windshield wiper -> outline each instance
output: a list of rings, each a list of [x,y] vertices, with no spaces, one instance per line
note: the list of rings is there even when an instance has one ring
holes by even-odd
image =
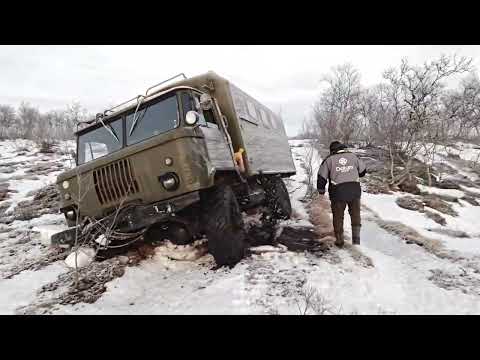
[[[101,118],[99,119],[104,128],[115,138],[117,142],[121,142],[120,141],[118,137],[111,127],[110,125],[107,127]]]
[[[128,137],[129,136],[131,136],[137,124],[138,120],[137,113],[140,106],[143,102],[143,99],[146,97],[142,95],[139,95],[137,98],[137,105],[136,109],[134,113],[134,117],[132,125],[130,129]],[[140,102],[139,99],[142,98],[142,99]]]

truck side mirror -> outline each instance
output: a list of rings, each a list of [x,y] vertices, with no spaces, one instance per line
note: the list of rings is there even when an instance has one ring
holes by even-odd
[[[213,103],[211,96],[209,94],[203,93],[200,97],[200,105],[202,109],[202,110],[207,111],[211,109],[212,109]]]
[[[75,160],[76,158],[76,151],[72,150],[70,152],[70,156],[73,157],[71,158]]]

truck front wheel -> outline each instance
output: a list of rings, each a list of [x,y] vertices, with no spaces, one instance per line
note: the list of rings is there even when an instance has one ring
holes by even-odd
[[[204,227],[208,240],[208,247],[209,251],[219,266],[234,266],[244,257],[246,248],[244,225],[240,208],[234,193],[231,187],[227,185],[220,185],[206,191],[202,194],[202,198],[204,213]]]

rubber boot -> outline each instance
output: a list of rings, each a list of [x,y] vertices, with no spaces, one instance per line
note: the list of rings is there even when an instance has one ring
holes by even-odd
[[[335,233],[336,240],[335,243],[336,246],[342,248],[344,244],[344,240],[343,233]]]
[[[360,231],[361,227],[359,226],[352,226],[352,243],[355,245],[360,245]]]

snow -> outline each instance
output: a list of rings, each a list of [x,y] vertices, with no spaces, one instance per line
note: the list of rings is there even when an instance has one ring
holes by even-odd
[[[456,164],[455,160],[450,159],[448,155],[458,156],[462,160],[472,162],[480,165],[480,147],[476,145],[460,142],[456,142],[453,147],[451,146],[443,146],[437,145],[436,149],[436,153],[432,161],[438,163],[443,163],[455,169],[459,175],[466,177],[473,181],[477,180],[479,178],[477,174],[469,168],[464,166],[460,167]],[[418,160],[425,162],[425,154],[423,148],[416,156]],[[428,142],[428,148],[431,149],[433,144]],[[448,179],[450,176],[446,176]]]
[[[292,146],[292,153],[296,167],[296,174],[290,178],[293,184],[291,187],[294,191],[290,193],[292,207],[299,215],[303,219],[308,219],[308,214],[300,200],[304,197],[307,190],[305,185],[301,183],[306,177],[306,171],[301,165],[300,161],[295,158],[303,159],[307,158],[310,141],[306,140],[291,140],[290,143]],[[317,151],[313,151],[312,161],[313,175],[312,183],[316,186],[317,174],[321,163],[321,159]],[[304,226],[310,223],[301,222],[299,225]]]
[[[463,159],[469,161],[478,162],[480,159],[480,147],[477,145],[462,142],[458,142],[455,144],[458,149],[459,150],[455,150],[451,151],[455,154],[457,154]]]
[[[426,192],[430,194],[436,194],[441,195],[452,196],[457,198],[461,198],[465,195],[463,191],[458,190],[454,189],[444,189],[426,186],[419,184],[418,187],[421,191]]]
[[[285,247],[279,246],[275,246],[266,245],[262,246],[259,246],[250,248],[250,251],[257,254],[265,253],[270,252],[284,252],[286,251]]]
[[[478,162],[480,159],[480,146],[474,144],[461,142],[457,142],[451,146],[436,145],[436,155],[442,157],[446,158],[449,154],[457,156],[460,156],[461,159],[468,161]],[[423,159],[425,154],[425,150],[423,147],[417,156],[419,159]],[[426,145],[429,150],[433,148],[434,143],[427,143]]]
[[[462,205],[457,204],[453,204],[453,209],[458,212],[459,216],[455,217],[440,213],[446,220],[448,229],[464,231],[472,237],[468,238],[455,238],[442,234],[434,233],[434,238],[441,241],[448,249],[455,250],[471,254],[480,254],[480,232],[476,223],[480,217],[480,207],[476,207],[462,201]],[[433,238],[430,229],[440,227],[437,223],[418,212],[400,208],[395,202],[399,195],[372,194],[362,193],[363,204],[368,208],[374,212],[381,218],[388,221],[397,221],[407,225],[413,228],[420,234],[428,238]],[[435,212],[435,210],[429,208],[430,211]]]
[[[375,213],[381,218],[388,221],[397,221],[418,229],[433,227],[439,225],[432,220],[423,216],[418,212],[405,209],[398,206],[395,201],[402,195],[398,194],[391,195],[387,194],[376,194],[362,193],[362,203]]]
[[[78,250],[71,252],[65,260],[65,264],[69,267],[74,269],[77,268],[82,268],[87,266],[92,263],[95,256],[95,250],[91,248],[80,247]]]
[[[352,263],[351,259],[342,254],[342,262],[340,266],[336,265],[326,264],[308,276],[308,283],[315,286],[326,299],[335,304],[341,305],[343,313],[370,314],[468,314],[480,312],[480,304],[478,297],[466,295],[458,291],[448,291],[438,287],[428,280],[429,275],[424,264],[418,264],[425,254],[418,250],[409,254],[399,255],[398,253],[388,254],[393,249],[403,246],[398,240],[369,223],[362,231],[364,241],[363,252],[374,260],[375,268],[359,268]],[[387,253],[374,249],[370,240],[383,243]],[[425,260],[431,268],[435,268],[436,259],[430,258]],[[409,261],[408,255],[416,261]]]
[[[96,302],[90,304],[58,305],[50,311],[56,314],[265,314],[275,312],[282,314],[299,314],[297,303],[303,299],[297,292],[304,286],[309,286],[318,292],[332,310],[326,313],[355,314],[480,314],[480,276],[462,262],[438,257],[419,246],[406,243],[403,239],[380,228],[371,218],[375,215],[384,220],[398,221],[412,227],[425,237],[440,240],[448,251],[456,251],[469,260],[477,261],[480,253],[480,233],[476,224],[480,215],[480,209],[463,201],[452,204],[460,217],[444,215],[448,229],[466,231],[471,238],[455,238],[430,231],[442,227],[420,213],[401,208],[394,202],[403,193],[375,195],[364,193],[362,197],[363,211],[361,238],[363,243],[354,250],[333,248],[330,253],[319,256],[307,253],[294,253],[282,246],[260,246],[251,249],[253,255],[243,260],[232,269],[224,268],[214,269],[215,262],[207,250],[205,239],[186,246],[178,246],[168,242],[155,248],[153,256],[137,265],[126,267],[124,275],[106,284],[107,290]],[[0,313],[11,314],[21,307],[38,303],[37,292],[42,286],[52,282],[69,269],[62,260],[36,271],[24,271],[9,279],[0,279]],[[281,223],[278,232],[287,227],[312,227],[303,198],[306,192],[305,170],[301,165],[308,153],[311,140],[291,140],[291,145],[297,171],[287,182],[295,215],[292,219]],[[40,232],[39,241],[44,245],[52,232],[66,228],[61,215],[48,214],[29,221],[15,221],[9,226],[15,229],[31,228]],[[8,253],[17,239],[8,239],[6,234],[0,234],[0,262],[9,263]],[[463,197],[463,191],[422,187],[424,192]],[[16,187],[22,191],[15,201],[25,200],[26,190],[42,186],[21,181]],[[355,258],[355,251],[371,259],[373,266],[367,267]],[[91,261],[91,248],[79,252],[80,262]],[[449,290],[439,285],[444,280],[443,276],[455,280],[455,286]],[[321,157],[314,151],[314,186]],[[39,256],[42,252],[33,248],[24,255],[18,254],[19,262],[23,256]],[[345,214],[345,233],[350,234],[349,217]],[[465,156],[471,156],[477,150],[466,146]],[[14,146],[7,142],[0,142],[0,150]],[[49,174],[43,181],[54,181],[55,175]],[[435,272],[442,274],[435,281],[431,278]],[[461,188],[470,191],[480,193],[480,189]],[[71,266],[72,254],[65,261]],[[251,217],[246,223],[252,223],[258,220]]]
[[[245,293],[242,293],[241,285],[245,280],[246,266],[241,264],[234,268],[232,272],[218,273],[206,270],[197,262],[175,262],[157,254],[153,259],[144,262],[138,267],[128,269],[123,277],[112,281],[108,285],[108,290],[95,304],[68,306],[60,307],[58,314],[122,314],[134,312],[139,314],[250,314],[249,300]]]
[[[0,143],[0,164],[15,163],[12,167],[16,169],[13,173],[5,174],[0,173],[0,181],[8,181],[9,185],[8,188],[17,192],[10,193],[10,198],[5,200],[11,202],[10,206],[5,212],[7,215],[11,213],[20,201],[32,200],[33,196],[27,196],[27,194],[40,189],[47,185],[54,183],[57,177],[63,170],[53,171],[46,175],[28,174],[24,171],[34,165],[42,164],[43,160],[50,161],[62,162],[66,168],[70,168],[75,165],[69,155],[49,154],[38,154],[38,147],[33,141],[18,139],[16,140],[6,140]],[[75,148],[75,143],[72,141],[59,142],[59,147],[65,151],[67,151]],[[35,175],[39,180],[32,180],[24,178],[19,178],[27,175]],[[21,149],[25,149],[25,155],[17,156]]]
[[[478,188],[463,186],[460,185],[460,188],[466,191],[472,192],[473,193],[480,194],[480,189]]]
[[[11,279],[0,279],[0,314],[4,315],[9,314],[14,314],[17,308],[28,305],[36,295],[36,292],[43,286],[53,281],[66,270],[60,263],[56,263],[38,271],[25,271]]]

